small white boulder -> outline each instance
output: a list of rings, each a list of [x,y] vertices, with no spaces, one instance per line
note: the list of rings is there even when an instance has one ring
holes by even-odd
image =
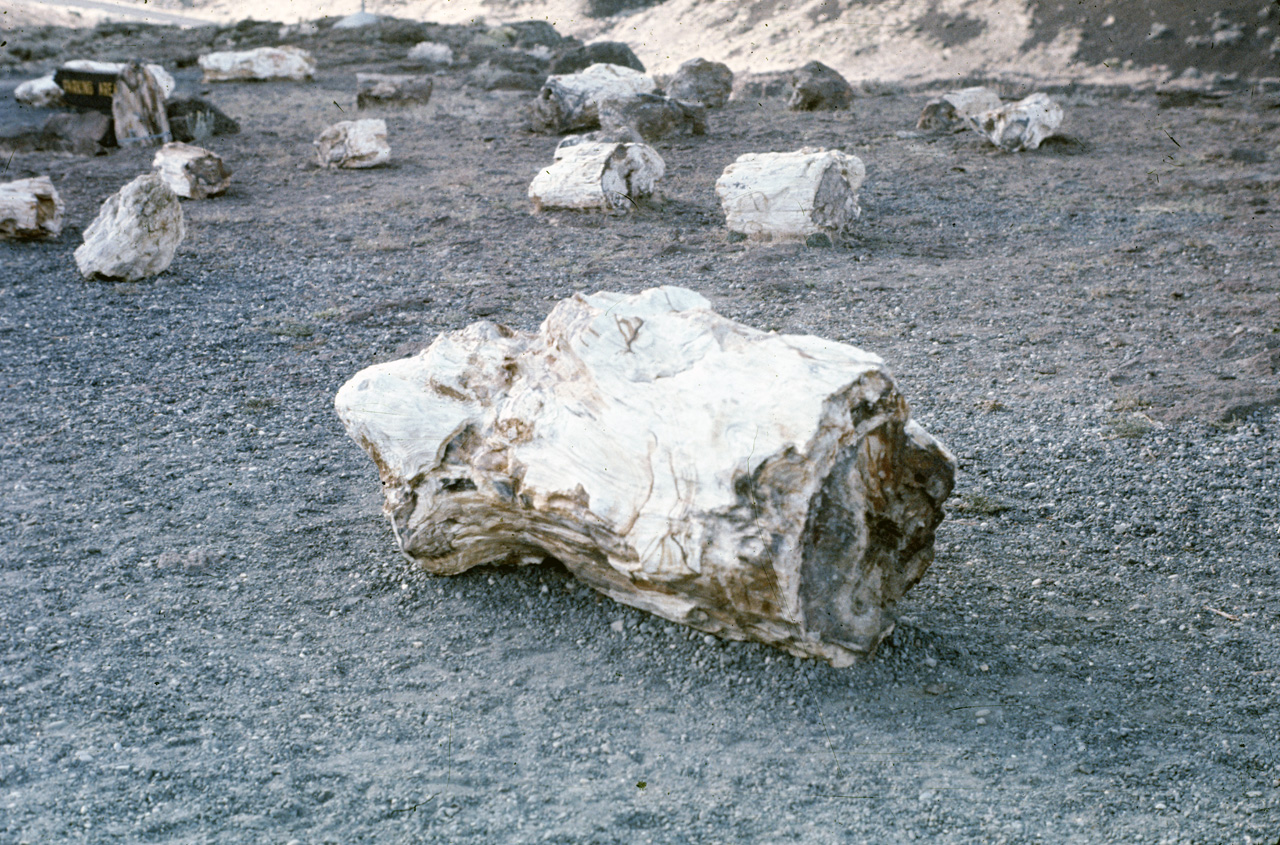
[[[326,128],[313,142],[316,149],[318,162],[322,167],[356,169],[370,168],[386,163],[390,158],[390,149],[387,137],[387,127],[384,119],[361,119],[353,121],[343,121]]]
[[[24,105],[39,108],[48,108],[60,106],[63,102],[63,91],[54,80],[54,73],[49,73],[44,76],[21,83],[14,89],[14,97],[16,101]]]
[[[224,193],[229,186],[232,173],[225,165],[220,157],[207,149],[181,142],[172,142],[164,145],[156,154],[153,161],[153,169],[178,197],[190,199],[202,199]]]
[[[408,60],[447,66],[454,63],[454,54],[452,48],[446,44],[435,42],[420,42],[412,47],[408,52],[407,56]]]
[[[198,63],[203,72],[203,82],[284,79],[300,81],[311,78],[317,69],[309,51],[290,46],[275,47],[263,47],[246,51],[215,52],[199,56]]]
[[[0,239],[31,239],[56,237],[61,231],[64,205],[48,175],[0,184]]]
[[[1064,114],[1062,108],[1046,94],[1036,93],[1020,101],[982,112],[969,118],[971,127],[988,138],[993,144],[1011,152],[1037,149],[1044,140],[1053,135],[1063,121]]]
[[[168,268],[185,234],[185,222],[179,199],[158,174],[150,173],[136,178],[104,202],[97,217],[84,232],[84,243],[73,253],[79,270],[86,279],[101,278],[135,281],[159,274]]]
[[[859,157],[837,150],[804,148],[794,152],[747,153],[728,166],[715,184],[729,230],[764,240],[796,240],[820,233],[835,234],[847,229],[860,215],[857,192],[865,177],[865,167]]]
[[[653,148],[639,143],[588,143],[557,147],[553,165],[537,174],[529,186],[528,193],[536,211],[547,209],[613,209],[632,210],[639,201],[652,195],[657,181],[665,174],[665,162]]]

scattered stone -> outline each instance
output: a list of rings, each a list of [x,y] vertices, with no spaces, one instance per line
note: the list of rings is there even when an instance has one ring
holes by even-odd
[[[758,331],[715,314],[702,295],[665,286],[630,296],[612,293],[574,296],[556,306],[535,335],[484,322],[441,336],[421,355],[365,368],[341,388],[334,403],[349,435],[369,453],[379,470],[388,514],[402,553],[435,574],[448,575],[486,564],[559,560],[581,581],[616,600],[720,637],[755,640],[844,667],[870,655],[894,627],[896,601],[923,576],[933,559],[934,533],[954,482],[955,458],[914,420],[880,357],[822,338]]]
[[[840,73],[819,61],[812,61],[792,73],[791,80],[791,92],[787,107],[795,111],[836,110],[849,108],[853,98],[853,89]]]
[[[153,161],[153,168],[178,197],[190,199],[201,199],[222,194],[229,188],[232,171],[226,167],[221,158],[209,150],[181,142],[173,142],[165,145],[158,151]]]
[[[602,132],[609,133],[633,132],[646,142],[653,142],[674,133],[696,135],[706,134],[706,108],[698,104],[682,102],[655,94],[639,94],[631,97],[603,100],[598,106],[599,120]]]
[[[999,94],[992,90],[984,87],[972,87],[948,92],[926,104],[917,122],[917,129],[934,132],[957,132],[969,128],[969,119],[983,112],[999,108],[1002,104]]]
[[[651,93],[657,88],[652,78],[630,68],[609,64],[595,64],[578,73],[548,76],[533,105],[533,121],[536,128],[561,134],[577,129],[591,129],[599,125],[599,104],[606,99],[622,99],[644,93]]]
[[[645,67],[629,46],[621,42],[595,42],[562,52],[551,64],[550,73],[557,75],[573,74],[586,69],[595,64],[604,64],[622,66],[644,74]]]
[[[733,73],[727,65],[698,58],[682,63],[666,87],[666,95],[673,99],[689,103],[695,103],[707,108],[719,108],[724,106],[732,93]]]
[[[619,209],[628,212],[654,193],[656,182],[665,174],[665,163],[659,154],[648,145],[629,143],[583,143],[557,148],[553,166],[536,174],[527,191],[536,211],[547,209],[608,210]]]
[[[184,142],[202,142],[211,137],[238,133],[240,129],[238,122],[228,116],[211,103],[198,97],[189,97],[166,100],[166,112],[174,140]]]
[[[0,239],[33,239],[57,237],[61,233],[64,205],[48,175],[0,184]]]
[[[327,128],[313,141],[321,167],[356,169],[370,168],[386,163],[390,158],[390,148],[388,143],[386,122],[381,119],[362,119],[353,121],[342,121]]]
[[[420,42],[410,49],[407,55],[407,60],[442,66],[448,66],[454,64],[454,53],[450,45],[434,42]]]
[[[201,55],[198,60],[205,82],[285,79],[301,81],[311,78],[315,71],[315,64],[309,52],[292,46],[264,47],[246,51],[217,52]]]
[[[116,78],[112,103],[113,130],[117,143],[122,146],[133,144],[147,146],[163,144],[173,140],[166,113],[165,96],[159,82],[146,67],[139,63],[133,62],[122,67]]]
[[[715,184],[726,218],[726,226],[731,231],[762,240],[804,240],[815,234],[837,235],[847,230],[860,215],[857,192],[865,177],[865,167],[858,157],[835,150],[804,148],[796,152],[744,154],[727,167]]]
[[[96,111],[63,112],[52,115],[43,123],[42,134],[48,141],[47,149],[56,149],[80,155],[96,155],[105,151],[105,147],[110,146],[114,141],[112,121],[108,116]]]
[[[428,103],[434,85],[431,77],[418,75],[398,75],[367,73],[357,73],[357,109],[364,109],[377,106],[394,106]]]
[[[541,89],[546,79],[545,64],[524,54],[509,50],[506,54],[496,54],[493,59],[482,62],[471,71],[468,77],[469,83],[483,90],[521,90],[535,92]],[[526,60],[527,64],[512,62],[510,56],[517,56]]]
[[[301,22],[294,24],[281,26],[278,32],[278,40],[282,41],[291,38],[301,38],[312,37],[318,35],[320,31],[319,26],[314,22]]]
[[[1044,93],[1036,93],[1017,102],[977,114],[970,119],[970,124],[975,130],[984,135],[995,145],[1011,152],[1037,149],[1046,138],[1053,135],[1063,121],[1063,109]]]
[[[1169,26],[1159,22],[1154,22],[1151,27],[1146,38],[1147,41],[1153,41],[1173,36],[1173,29]]]
[[[61,106],[63,102],[63,90],[54,80],[54,73],[49,73],[44,76],[21,83],[14,89],[14,97],[16,101],[24,105],[39,108],[49,108]]]
[[[185,234],[185,223],[179,199],[158,174],[150,173],[137,177],[104,202],[97,217],[84,232],[84,243],[75,250],[74,258],[80,271],[86,279],[99,278],[137,281],[163,272],[170,264]]]

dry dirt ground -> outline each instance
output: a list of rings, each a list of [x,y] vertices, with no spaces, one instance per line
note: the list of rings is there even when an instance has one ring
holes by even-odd
[[[973,134],[920,136],[913,125],[928,92],[890,87],[841,113],[791,114],[770,79],[742,80],[738,98],[710,116],[710,133],[658,143],[669,170],[659,200],[624,215],[531,213],[525,189],[558,140],[522,129],[527,91],[484,91],[444,72],[429,105],[386,113],[394,159],[387,168],[343,173],[314,168],[310,142],[328,122],[354,116],[355,71],[402,68],[389,49],[332,44],[313,83],[207,85],[208,94],[243,130],[207,141],[236,173],[226,197],[185,204],[188,235],[169,271],[141,284],[83,281],[70,256],[103,199],[150,165],[150,151],[120,150],[92,159],[16,152],[5,178],[49,173],[67,203],[67,228],[51,243],[0,243],[0,840],[15,842],[552,842],[569,843],[1158,842],[1275,844],[1280,838],[1280,383],[1280,278],[1276,259],[1280,110],[1267,86],[1222,83],[1215,97],[1082,87],[1059,90],[1069,136],[1030,154],[1002,154]],[[958,483],[931,572],[906,598],[892,643],[868,664],[839,671],[755,645],[710,640],[582,590],[555,564],[436,578],[410,570],[394,550],[373,468],[331,413],[334,391],[362,366],[417,351],[439,333],[484,317],[531,330],[557,300],[579,291],[643,289],[661,283],[698,289],[724,314],[755,326],[845,340],[883,355],[920,420],[959,456]],[[807,146],[841,147],[867,162],[863,219],[831,248],[732,242],[711,185],[739,153]],[[178,70],[181,88],[202,90],[191,70]]]

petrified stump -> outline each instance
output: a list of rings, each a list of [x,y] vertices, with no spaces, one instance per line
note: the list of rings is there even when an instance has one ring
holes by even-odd
[[[316,149],[318,162],[322,167],[355,169],[370,168],[383,164],[390,159],[390,148],[388,143],[386,122],[381,119],[362,119],[354,121],[343,121],[326,128],[313,143]]]
[[[31,239],[55,237],[61,232],[64,205],[48,175],[0,184],[0,238],[13,239]]]
[[[599,120],[602,132],[618,134],[629,131],[633,132],[646,142],[654,142],[674,133],[696,135],[706,134],[706,108],[699,104],[682,102],[656,94],[639,94],[621,99],[605,99],[598,104]]]
[[[159,82],[148,68],[137,62],[132,62],[123,66],[117,75],[112,100],[112,115],[114,132],[117,143],[122,146],[133,144],[148,146],[160,145],[171,141],[172,137],[166,113],[164,92]]]
[[[232,172],[216,154],[206,149],[181,142],[165,144],[157,153],[153,160],[153,168],[178,197],[192,199],[202,199],[224,193],[229,186]]]
[[[924,131],[947,132],[961,131],[968,128],[970,118],[983,112],[999,108],[1002,104],[998,93],[985,87],[971,87],[950,91],[926,104],[917,122],[917,128]]]
[[[858,157],[838,151],[804,148],[796,152],[745,154],[728,166],[716,182],[716,191],[726,216],[726,226],[732,231],[763,239],[803,239],[816,233],[837,234],[847,229],[860,214],[857,192],[865,176],[865,167]]]
[[[852,88],[842,75],[832,68],[818,61],[812,61],[792,73],[791,81],[792,89],[787,106],[790,110],[805,111],[848,109],[854,96]]]
[[[914,421],[880,358],[853,347],[813,337],[761,332],[720,317],[693,291],[663,286],[632,296],[608,293],[574,297],[557,305],[536,334],[519,333],[485,321],[442,336],[416,357],[368,367],[345,384],[335,404],[349,435],[370,454],[381,475],[387,513],[403,554],[436,574],[456,574],[482,563],[533,563],[553,556],[584,582],[616,600],[727,638],[756,640],[842,667],[870,654],[894,626],[895,603],[927,570],[956,465],[949,452]]]
[[[73,254],[78,267],[85,279],[102,278],[134,281],[158,274],[169,266],[185,234],[185,224],[180,201],[159,175],[153,173],[139,176],[105,201],[95,219],[84,232],[84,242]]]
[[[365,73],[357,73],[357,109],[363,109],[379,106],[389,106],[423,104],[429,101],[433,87],[433,82],[430,76],[413,75]]]
[[[1037,149],[1042,142],[1053,134],[1061,124],[1064,116],[1062,108],[1044,93],[1037,93],[1017,102],[980,113],[970,118],[970,125],[997,146],[1011,152]]]
[[[535,127],[545,131],[563,133],[578,129],[591,129],[599,124],[599,104],[606,99],[621,99],[644,93],[652,93],[656,87],[653,79],[638,71],[617,65],[595,64],[578,73],[549,76],[533,104],[533,120]]]
[[[698,58],[682,63],[666,87],[666,96],[684,102],[700,104],[706,108],[718,108],[724,106],[732,93],[733,73],[727,65]]]
[[[305,50],[290,46],[263,47],[252,50],[208,53],[199,57],[198,62],[203,74],[203,82],[282,79],[303,80],[311,78],[315,71],[315,64],[310,54]]]
[[[652,195],[656,182],[665,174],[665,163],[659,154],[648,145],[631,143],[596,143],[589,142],[556,148],[553,166],[538,173],[529,186],[528,193],[536,211],[555,208],[564,209],[631,210],[642,200]]]

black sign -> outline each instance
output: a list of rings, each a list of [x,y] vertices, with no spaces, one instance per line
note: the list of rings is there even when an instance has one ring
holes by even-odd
[[[117,74],[113,73],[73,70],[62,68],[56,72],[54,80],[63,90],[63,99],[67,104],[91,108],[109,114],[111,113],[117,78]]]

